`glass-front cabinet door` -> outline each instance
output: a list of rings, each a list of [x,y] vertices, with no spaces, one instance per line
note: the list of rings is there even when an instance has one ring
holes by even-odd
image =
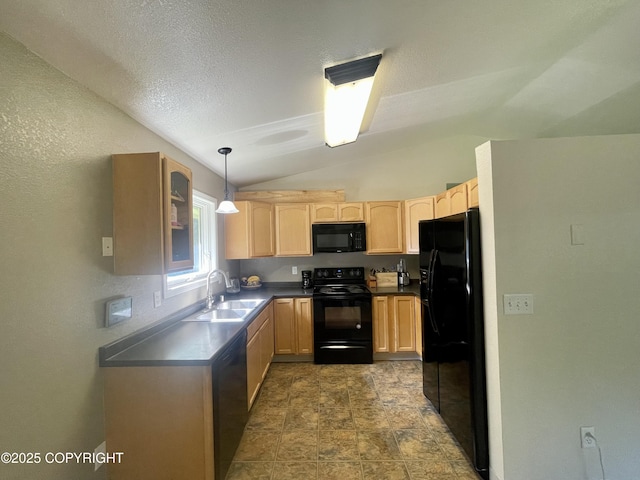
[[[194,263],[193,246],[193,215],[191,170],[169,158],[164,155],[163,160],[164,181],[165,221],[164,249],[165,253],[165,268],[166,272],[180,271],[192,268]]]

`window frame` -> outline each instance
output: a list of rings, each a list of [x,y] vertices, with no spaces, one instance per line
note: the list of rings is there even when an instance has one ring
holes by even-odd
[[[194,261],[200,256],[199,271],[189,271],[185,273],[167,274],[163,275],[163,298],[170,298],[206,286],[206,278],[210,270],[217,268],[218,261],[217,246],[217,216],[216,211],[218,202],[216,198],[194,189],[192,193],[192,200],[193,208],[201,208],[199,229],[201,234],[201,256],[196,251],[196,227],[194,222]],[[196,216],[194,211],[194,220]]]

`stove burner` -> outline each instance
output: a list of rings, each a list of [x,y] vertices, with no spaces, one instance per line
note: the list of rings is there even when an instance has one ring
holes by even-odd
[[[326,295],[336,295],[355,294],[359,294],[368,293],[368,291],[365,287],[357,285],[338,285],[334,286],[322,286],[317,288],[315,293]]]

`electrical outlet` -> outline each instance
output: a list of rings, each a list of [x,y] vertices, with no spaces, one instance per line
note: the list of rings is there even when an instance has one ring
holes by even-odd
[[[504,308],[504,312],[506,315],[523,314],[533,314],[533,294],[506,294],[503,296]]]
[[[298,271],[297,266],[292,266],[292,274],[295,275],[299,272]]]
[[[161,306],[162,302],[162,296],[161,291],[155,291],[153,295],[154,307],[155,308],[157,308]]]
[[[595,433],[595,429],[592,425],[587,427],[580,427],[581,443],[581,448],[593,448],[596,446]]]
[[[113,256],[113,238],[111,237],[102,237],[102,255],[106,257],[107,256]]]
[[[104,440],[99,446],[94,449],[94,457],[95,461],[94,466],[94,471],[97,471],[104,463],[104,461],[100,461],[100,460],[104,460],[106,453],[106,443]]]

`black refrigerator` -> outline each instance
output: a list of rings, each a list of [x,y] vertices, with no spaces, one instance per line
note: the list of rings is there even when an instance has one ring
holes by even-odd
[[[476,470],[482,478],[487,479],[489,466],[484,331],[482,289],[479,210],[475,208],[463,213],[432,220],[419,221],[420,267],[420,279],[423,331],[423,390],[473,463]]]

